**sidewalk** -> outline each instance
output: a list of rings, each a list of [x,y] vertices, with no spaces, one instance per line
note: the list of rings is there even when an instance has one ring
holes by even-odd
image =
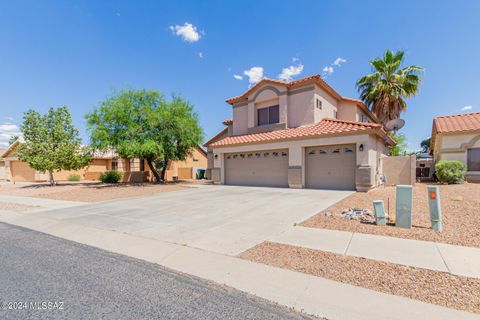
[[[297,246],[370,259],[444,272],[448,272],[455,275],[480,278],[480,248],[467,247],[424,241],[405,239],[342,231],[301,227],[292,227],[288,231],[267,240],[268,241]]]
[[[12,213],[0,213],[0,221],[25,227],[77,242],[159,264],[169,268],[229,286],[307,313],[334,319],[436,319],[480,319],[480,315],[446,308],[402,297],[382,293],[305,274],[255,263],[229,256],[156,240],[143,238],[113,231],[102,230],[56,220]]]
[[[85,202],[73,201],[57,200],[42,198],[38,198],[26,196],[18,196],[4,195],[0,195],[0,202],[9,202],[26,205],[34,206],[38,206],[38,208],[27,210],[30,212],[36,212],[48,210],[59,209],[89,204]]]

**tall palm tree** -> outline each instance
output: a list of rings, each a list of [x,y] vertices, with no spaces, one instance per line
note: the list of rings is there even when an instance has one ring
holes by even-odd
[[[359,79],[356,84],[360,93],[360,97],[377,117],[380,123],[384,124],[390,120],[398,118],[401,112],[406,111],[406,99],[416,95],[422,82],[420,76],[424,70],[423,68],[415,65],[400,68],[404,58],[404,51],[398,51],[394,53],[388,49],[381,58],[377,58],[370,61],[372,67],[373,73],[364,76]]]

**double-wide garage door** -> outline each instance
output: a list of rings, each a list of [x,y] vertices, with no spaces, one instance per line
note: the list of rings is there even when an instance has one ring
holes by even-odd
[[[233,185],[254,186],[283,187],[288,187],[288,149],[281,149],[279,150],[257,151],[226,154],[224,159],[225,175],[225,183]]]
[[[305,184],[307,188],[329,189],[350,190],[355,189],[355,174],[356,162],[355,145],[340,145],[328,146],[310,147],[305,149]]]

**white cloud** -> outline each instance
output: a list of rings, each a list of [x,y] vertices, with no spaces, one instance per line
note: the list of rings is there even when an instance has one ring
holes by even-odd
[[[300,64],[296,66],[290,66],[286,68],[283,68],[281,74],[277,75],[280,80],[287,81],[291,81],[293,77],[298,75],[302,73],[304,66],[301,64]]]
[[[347,62],[347,60],[340,57],[338,57],[334,60],[333,65],[340,67],[342,64]]]
[[[335,69],[331,66],[326,66],[323,68],[323,72],[325,75],[329,75],[333,74],[334,70]]]
[[[241,80],[244,78],[240,75],[234,74],[233,77],[237,80]]]
[[[264,76],[263,71],[264,73],[264,68],[262,67],[253,67],[248,70],[245,70],[243,74],[249,78],[249,82],[250,84],[254,84],[260,81]]]
[[[10,123],[3,123],[5,124],[0,124],[0,147],[8,147],[9,143],[8,144],[9,140],[12,136],[21,136],[21,132],[19,127],[17,125]]]
[[[292,60],[293,63],[296,63],[300,61],[301,60],[297,57],[293,57]]]
[[[198,31],[197,33],[197,28],[193,24],[186,22],[185,21],[184,25],[180,25],[170,26],[170,30],[176,35],[182,37],[184,41],[189,42],[197,42],[201,37],[200,33]]]
[[[200,52],[198,54],[201,59],[203,59],[203,54],[204,53]]]
[[[467,105],[469,106],[465,106],[461,108],[461,111],[467,111],[473,109],[473,106]]]

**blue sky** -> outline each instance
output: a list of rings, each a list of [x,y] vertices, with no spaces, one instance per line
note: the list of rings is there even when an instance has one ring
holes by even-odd
[[[420,141],[430,135],[432,117],[439,115],[480,111],[479,73],[480,27],[480,0],[451,1],[234,1],[10,1],[2,0],[0,6],[0,144],[5,142],[8,135],[16,132],[24,111],[31,108],[44,112],[51,106],[68,105],[84,142],[88,142],[83,115],[91,110],[114,89],[130,87],[158,90],[168,96],[174,93],[180,94],[195,105],[207,139],[222,129],[221,120],[231,117],[231,109],[224,99],[240,94],[249,87],[249,78],[244,72],[256,67],[250,75],[254,77],[262,67],[264,76],[278,78],[284,68],[292,67],[290,75],[293,79],[324,72],[328,82],[343,95],[358,98],[354,82],[362,75],[370,72],[369,60],[380,55],[388,48],[406,50],[406,64],[422,65],[426,70],[419,96],[407,101],[409,111],[401,116],[406,120],[405,132],[411,149],[417,149]],[[339,66],[333,62],[341,57]],[[234,75],[241,76],[241,80],[234,79]]]

